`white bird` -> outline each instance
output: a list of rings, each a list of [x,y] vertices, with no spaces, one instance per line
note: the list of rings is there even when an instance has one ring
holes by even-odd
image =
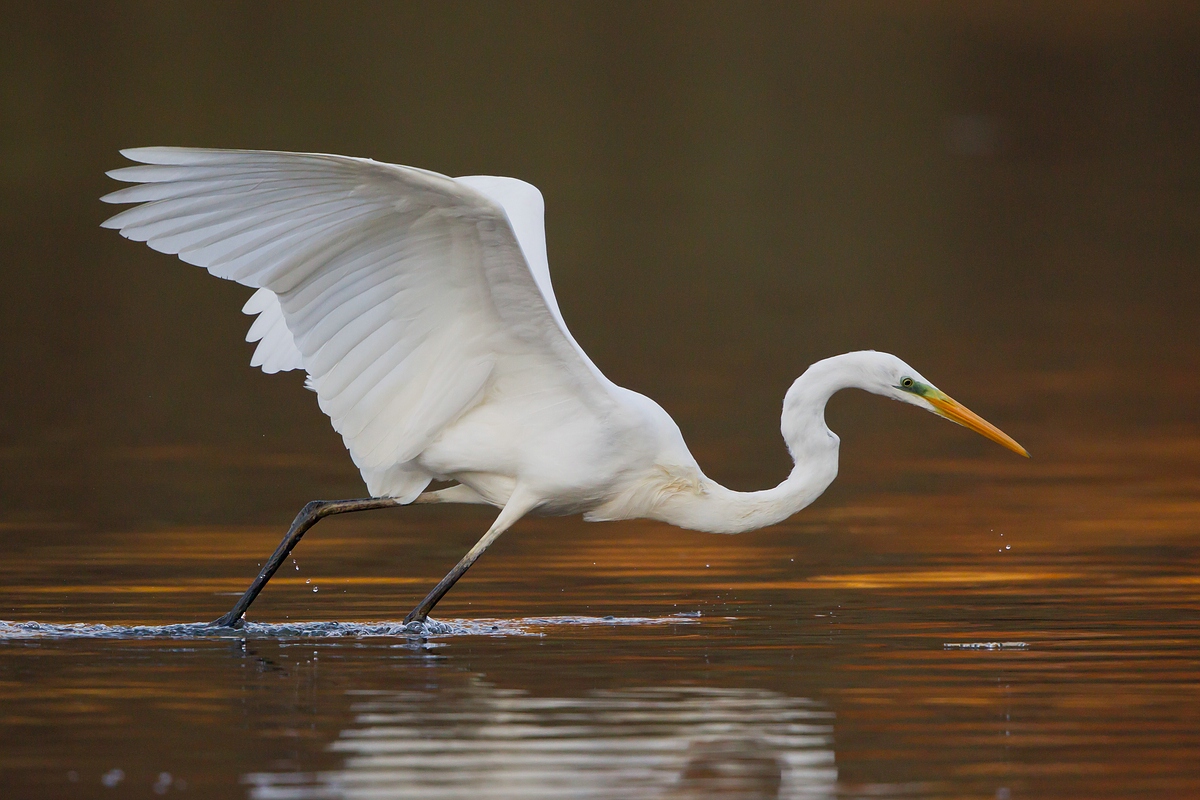
[[[729,490],[704,475],[670,416],[654,400],[610,382],[576,343],[563,320],[551,286],[544,232],[542,195],[533,185],[511,178],[479,176],[453,178],[425,170],[336,155],[155,147],[121,151],[138,165],[108,172],[116,180],[137,184],[104,196],[105,202],[137,204],[102,223],[125,236],[256,290],[242,311],[257,315],[246,340],[259,342],[251,363],[268,373],[300,368],[360,470],[372,498],[310,503],[302,510],[273,556],[236,606],[214,624],[239,627],[249,605],[311,524],[331,514],[414,503],[473,503],[494,505],[501,511],[482,539],[405,619],[420,625],[449,588],[496,538],[527,513],[581,514],[588,521],[648,518],[699,531],[734,534],[781,522],[813,502],[837,475],[839,440],[823,420],[826,403],[841,388],[858,388],[918,406],[966,426],[1022,455],[1029,455],[1011,438],[947,396],[898,357],[873,351],[853,352],[814,363],[792,384],[784,399],[780,429],[796,466],[777,487],[752,493]],[[432,479],[456,481],[452,487],[426,493]]]

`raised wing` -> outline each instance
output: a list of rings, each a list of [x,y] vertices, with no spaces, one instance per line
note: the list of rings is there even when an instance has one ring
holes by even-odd
[[[225,278],[259,289],[244,310],[259,314],[249,338],[260,342],[253,359],[268,372],[303,366],[319,399],[375,495],[415,496],[431,478],[411,463],[443,429],[480,401],[492,380],[511,366],[530,392],[566,394],[596,414],[604,414],[614,402],[610,384],[579,349],[536,281],[502,204],[469,184],[428,171],[333,155],[143,147],[122,153],[143,165],[114,170],[111,177],[137,184],[105,196],[107,202],[140,204],[109,219],[103,225]]]
[[[504,209],[536,283],[550,311],[564,334],[577,351],[580,357],[602,383],[612,386],[573,338],[563,319],[554,294],[549,271],[544,225],[544,203],[540,192],[531,184],[514,178],[490,176],[466,176],[453,179],[458,183],[470,186],[491,199]]]

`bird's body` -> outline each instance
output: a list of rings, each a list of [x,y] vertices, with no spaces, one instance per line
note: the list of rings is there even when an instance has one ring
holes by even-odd
[[[546,253],[541,193],[516,179],[481,176],[454,179],[429,171],[334,155],[144,147],[123,153],[143,165],[116,170],[111,176],[137,184],[104,197],[105,201],[138,203],[104,223],[135,240],[258,290],[242,310],[257,315],[247,340],[259,342],[251,363],[267,372],[303,369],[323,411],[330,416],[374,498],[394,498],[394,505],[415,502],[486,503],[503,509],[487,535],[444,582],[443,593],[495,537],[526,513],[581,514],[590,521],[646,517],[705,532],[738,533],[779,522],[811,503],[836,478],[839,442],[823,421],[825,404],[834,392],[852,386],[915,404],[964,424],[1022,453],[1017,443],[948,398],[897,357],[866,350],[814,363],[792,386],[785,397],[781,428],[796,467],[778,487],[758,492],[734,492],[705,477],[671,417],[653,400],[610,382],[574,341],[554,298]],[[414,614],[423,619],[440,595],[437,589]],[[425,492],[433,479],[456,481],[449,489]],[[324,513],[381,506],[374,500]]]
[[[687,447],[675,422],[655,401],[637,393],[615,386],[615,404],[606,418],[583,423],[568,416],[540,422],[537,435],[524,439],[499,423],[504,417],[504,406],[494,407],[485,401],[443,432],[420,459],[425,467],[459,482],[460,486],[420,496],[418,502],[479,502],[504,507],[519,484],[527,495],[538,499],[537,511],[550,514],[582,514],[589,522],[649,518],[695,530],[717,533],[738,533],[778,522],[812,502],[837,476],[838,439],[820,422],[819,426],[795,426],[797,439],[789,444],[804,454],[786,481],[774,489],[756,492],[735,492],[706,477]]]

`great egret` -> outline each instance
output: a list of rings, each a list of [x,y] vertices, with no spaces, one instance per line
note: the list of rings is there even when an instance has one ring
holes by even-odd
[[[675,422],[655,401],[610,382],[580,348],[565,325],[552,289],[545,245],[542,196],[534,186],[513,178],[478,176],[451,178],[434,172],[344,156],[278,152],[153,147],[124,150],[122,155],[141,164],[107,173],[133,185],[104,196],[106,203],[137,203],[102,224],[134,240],[257,290],[242,310],[256,316],[246,340],[259,342],[251,363],[269,373],[300,368],[360,470],[371,498],[308,503],[244,596],[216,625],[241,626],[246,609],[309,527],[332,514],[417,503],[479,503],[501,509],[487,533],[405,619],[422,625],[437,602],[496,538],[527,513],[580,514],[588,521],[649,518],[700,531],[733,534],[780,522],[813,502],[837,475],[839,439],[824,423],[825,402],[841,388],[858,388],[918,406],[969,428],[1027,457],[1014,440],[937,389],[917,371],[895,356],[867,350],[817,361],[794,382],[784,398],[781,429],[796,466],[777,488],[753,492],[734,492],[706,477],[687,448]],[[451,488],[424,492],[434,478],[457,481]]]

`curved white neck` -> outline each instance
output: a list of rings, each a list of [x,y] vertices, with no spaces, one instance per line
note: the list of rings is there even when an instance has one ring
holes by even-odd
[[[795,464],[789,476],[775,488],[753,492],[736,492],[704,477],[701,491],[678,493],[662,505],[654,517],[681,527],[715,533],[740,533],[780,522],[798,512],[819,497],[837,476],[839,439],[826,425],[824,415],[826,404],[832,395],[843,388],[871,388],[865,373],[867,359],[857,352],[818,361],[794,382],[785,396],[781,421],[781,431]]]

